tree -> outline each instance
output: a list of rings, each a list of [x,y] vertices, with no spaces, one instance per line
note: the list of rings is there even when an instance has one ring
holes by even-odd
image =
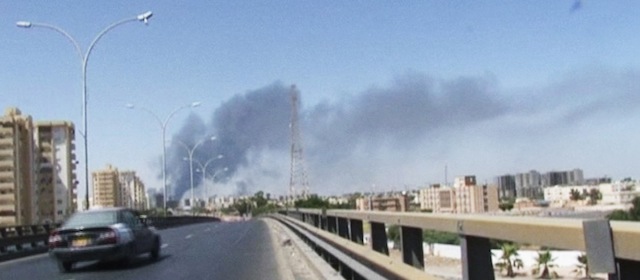
[[[329,208],[329,202],[325,200],[316,195],[310,195],[307,199],[301,200],[296,200],[293,205],[297,208],[313,208],[318,209],[325,208],[325,209]]]
[[[616,210],[607,216],[607,218],[611,220],[634,221],[640,221],[640,197],[635,197],[631,202],[632,206],[629,210],[628,212],[623,210]]]
[[[393,241],[394,245],[395,248],[400,241],[401,237],[400,226],[396,225],[392,225],[388,227],[387,232],[387,238],[389,241]]]
[[[536,268],[533,269],[532,274],[537,275],[535,274],[540,274],[539,277],[541,279],[552,279],[559,278],[556,272],[552,271],[551,268],[558,266],[552,262],[556,259],[552,257],[551,252],[547,250],[543,252],[538,252],[538,257],[536,257]]]
[[[244,216],[244,215],[249,213],[250,207],[250,202],[246,200],[242,200],[233,204],[232,206],[235,210],[240,216]]]
[[[594,188],[589,191],[589,204],[592,205],[596,205],[598,201],[602,199],[602,195],[599,190]]]
[[[510,243],[506,243],[502,245],[502,255],[499,260],[496,264],[499,268],[501,273],[506,269],[506,277],[515,277],[516,275],[514,268],[519,269],[523,267],[523,263],[521,259],[518,256],[519,245]]]
[[[570,200],[575,201],[581,200],[581,194],[578,190],[574,189],[571,189],[570,192]]]
[[[589,271],[587,255],[583,253],[577,257],[578,262],[580,262],[576,265],[576,269],[574,271],[578,277],[583,275],[588,279],[593,279]]]
[[[621,210],[614,210],[613,212],[606,216],[610,220],[612,220],[625,221],[630,220],[629,214],[627,211]]]
[[[632,220],[636,221],[640,220],[640,197],[636,196],[632,201],[632,206],[629,210],[629,214],[630,220]]]
[[[252,198],[252,199],[255,203],[257,208],[260,208],[266,206],[268,202],[267,198],[265,198],[264,193],[263,191],[259,191],[257,192],[256,192]]]
[[[514,207],[514,203],[506,201],[504,202],[500,202],[499,207],[502,211],[509,211],[513,209]]]
[[[430,244],[447,244],[456,245],[460,244],[460,240],[459,235],[452,233],[438,231],[432,230],[423,230],[423,241]]]

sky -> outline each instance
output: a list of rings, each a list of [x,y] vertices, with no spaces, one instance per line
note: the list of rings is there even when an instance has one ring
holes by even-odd
[[[276,195],[288,194],[291,156],[290,151],[291,85],[295,85],[300,94],[299,119],[305,168],[311,192],[326,195],[358,191],[398,190],[451,181],[457,176],[476,175],[479,182],[491,182],[495,176],[538,170],[542,172],[582,168],[586,177],[638,178],[640,103],[640,20],[635,12],[640,6],[637,1],[546,0],[542,1],[288,1],[153,1],[0,1],[0,107],[17,107],[36,120],[71,120],[82,131],[82,63],[69,40],[48,28],[16,28],[16,22],[24,20],[58,26],[74,37],[84,52],[105,26],[150,10],[154,13],[147,23],[129,22],[110,30],[94,45],[87,66],[89,167],[92,172],[111,164],[121,170],[135,170],[148,188],[162,190],[162,122],[166,121],[168,193],[177,198],[190,195],[190,173],[186,150],[179,143],[194,147],[193,159],[202,163],[212,159],[204,185],[200,172],[194,172],[196,194],[251,194],[260,190]],[[84,182],[82,137],[76,137],[79,180]],[[179,109],[167,119],[176,108],[200,101],[199,107]],[[84,197],[83,182],[78,193]]]

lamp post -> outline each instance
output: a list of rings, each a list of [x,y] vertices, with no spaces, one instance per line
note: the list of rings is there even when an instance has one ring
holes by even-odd
[[[206,176],[206,170],[209,164],[218,159],[220,159],[224,158],[224,155],[220,154],[219,155],[210,159],[204,164],[203,164],[199,161],[195,160],[195,161],[199,166],[202,173],[202,177],[203,187],[204,188],[206,189],[204,185],[205,184]],[[212,178],[216,179],[215,178],[218,174],[219,171],[217,171],[213,176]],[[228,169],[226,166],[223,170],[223,171],[227,171]],[[205,193],[205,199],[207,195],[208,197],[208,192]]]
[[[193,171],[193,155],[198,146],[199,146],[205,142],[205,141],[210,140],[212,141],[216,139],[216,135],[212,137],[207,139],[204,139],[196,143],[193,147],[189,147],[188,145],[183,142],[179,140],[175,140],[175,142],[179,144],[185,148],[187,150],[188,154],[188,159],[190,166],[190,187],[191,197],[190,204],[194,204],[194,192]]]
[[[198,102],[193,102],[190,104],[184,105],[179,107],[175,109],[163,120],[156,114],[152,111],[144,107],[137,106],[137,108],[146,112],[150,114],[157,120],[162,132],[162,145],[163,149],[162,156],[162,166],[163,188],[164,195],[163,200],[163,204],[164,214],[166,217],[167,209],[167,191],[166,168],[166,128],[169,121],[179,110],[192,107],[197,107],[202,103]],[[125,106],[130,109],[135,109],[136,107],[132,104],[126,104]]]
[[[140,21],[147,24],[149,19],[153,15],[151,10],[133,17],[125,18],[110,25],[103,29],[93,40],[85,53],[83,53],[78,43],[69,33],[58,27],[53,25],[42,23],[36,23],[28,21],[20,21],[16,22],[17,27],[26,28],[39,27],[49,29],[61,34],[71,41],[82,63],[82,100],[83,130],[81,134],[83,136],[84,146],[85,192],[85,209],[89,209],[89,188],[88,145],[87,112],[87,88],[86,84],[87,78],[86,71],[89,58],[92,51],[96,43],[110,30],[118,26],[129,22]]]

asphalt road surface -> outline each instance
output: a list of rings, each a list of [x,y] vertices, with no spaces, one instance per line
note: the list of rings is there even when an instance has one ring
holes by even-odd
[[[228,222],[197,224],[159,231],[161,233],[163,246],[160,259],[154,262],[150,261],[147,255],[141,255],[127,267],[121,267],[117,264],[93,262],[78,263],[70,273],[60,273],[52,259],[45,254],[8,262],[0,263],[0,279],[18,280],[23,279],[123,279],[236,279],[281,279],[282,269],[269,233],[269,227],[260,219],[241,222]]]

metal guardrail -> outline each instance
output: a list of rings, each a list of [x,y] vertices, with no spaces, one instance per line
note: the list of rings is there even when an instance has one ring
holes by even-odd
[[[4,227],[0,228],[0,262],[8,260],[46,252],[49,233],[57,226],[55,225],[33,225],[29,226],[24,226]]]
[[[281,222],[290,228],[299,236],[320,256],[328,263],[345,279],[424,279],[433,280],[438,278],[427,275],[422,271],[384,255],[380,254],[371,254],[371,250],[364,245],[351,242],[333,234],[314,227],[305,223],[283,215],[272,215],[271,217]]]
[[[363,222],[371,223],[371,249],[384,255],[389,255],[387,240],[386,225],[400,225],[402,258],[404,263],[424,271],[423,230],[434,230],[458,234],[461,238],[462,274],[463,279],[495,279],[492,261],[490,240],[500,240],[564,249],[586,251],[591,273],[609,273],[611,279],[637,279],[640,274],[640,223],[602,220],[593,220],[558,218],[524,217],[477,215],[445,214],[341,210],[298,209],[279,212],[296,219],[323,232],[339,236],[352,243],[363,244]]]
[[[60,225],[38,225],[20,226],[0,227],[0,262],[24,257],[47,252],[48,248],[48,237],[51,231]],[[149,217],[148,219],[155,228],[159,229],[163,229],[198,223],[211,222],[219,222],[220,218],[197,216],[170,216],[168,217]]]

